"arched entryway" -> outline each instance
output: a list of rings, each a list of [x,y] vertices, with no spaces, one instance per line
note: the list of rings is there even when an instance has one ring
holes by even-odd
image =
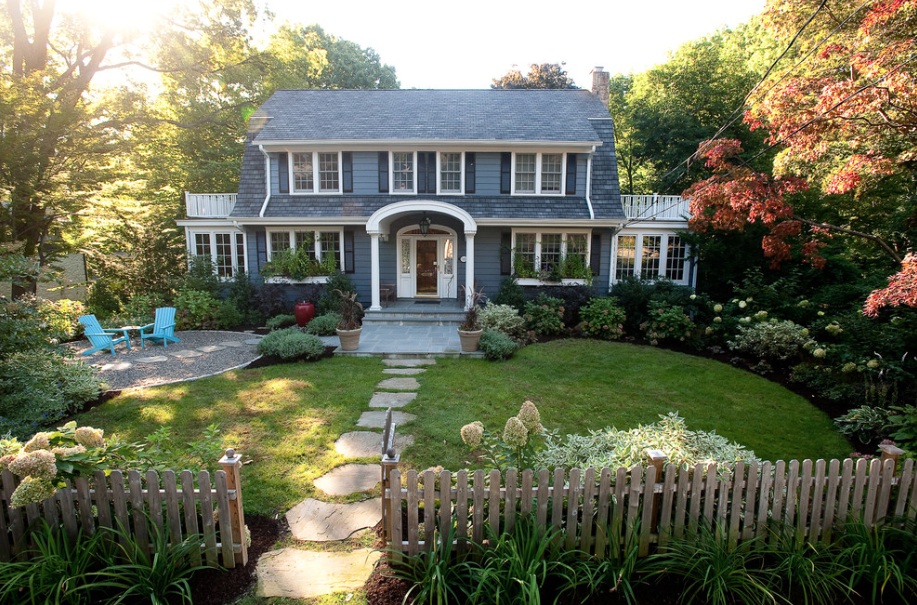
[[[468,295],[474,288],[474,240],[477,230],[476,222],[465,210],[448,203],[430,200],[407,200],[387,205],[374,213],[367,221],[367,231],[371,239],[371,282],[372,302],[370,310],[381,310],[379,246],[380,238],[389,233],[393,220],[409,215],[424,215],[432,219],[426,237],[419,231],[414,233],[415,226],[399,229],[397,242],[399,282],[396,286],[399,297],[420,296],[449,298],[457,295],[459,281],[465,286],[466,297],[465,306],[471,301]],[[461,221],[465,239],[465,255],[460,259],[456,259],[455,254],[458,235],[456,231],[437,223],[437,215],[444,215]],[[460,264],[464,263],[464,275],[462,280]],[[425,241],[436,243],[421,243]]]

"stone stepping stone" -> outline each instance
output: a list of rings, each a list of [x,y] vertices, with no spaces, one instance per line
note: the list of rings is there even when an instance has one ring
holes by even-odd
[[[243,342],[239,341],[227,341],[219,343],[220,346],[225,347],[242,347],[246,345]]]
[[[379,411],[377,412],[363,412],[357,423],[358,427],[369,428],[376,428],[381,429],[385,427],[386,412]],[[392,415],[392,419],[399,427],[415,419],[415,415],[403,412],[393,411]]]
[[[347,553],[306,551],[293,548],[285,548],[265,553],[259,560],[257,567],[257,597],[283,597],[297,599],[313,598],[332,593],[357,590],[363,586],[369,577],[382,553],[371,549],[360,549]]]
[[[139,358],[134,361],[137,363],[146,363],[151,364],[168,362],[169,361],[168,357],[164,356],[152,356],[154,357]]]
[[[382,518],[381,508],[383,499],[377,498],[349,504],[339,504],[327,503],[311,498],[303,501],[286,513],[286,518],[295,539],[309,541],[337,541],[346,539],[359,530],[374,527]]]
[[[347,464],[336,468],[314,481],[314,485],[328,495],[339,496],[368,491],[374,488],[381,480],[381,464]]]
[[[415,391],[419,389],[420,385],[415,377],[401,377],[399,378],[389,378],[381,381],[376,387],[380,389],[400,391]]]
[[[436,360],[427,358],[410,358],[408,359],[383,359],[383,365],[390,367],[407,367],[411,368],[415,367],[432,365],[436,365]]]
[[[215,345],[208,345],[206,346],[198,347],[197,350],[204,353],[210,353],[225,350],[225,346]]]
[[[102,371],[121,371],[130,369],[134,365],[129,362],[124,361],[120,362],[109,363],[102,365],[100,369]]]
[[[169,353],[173,356],[180,359],[191,358],[203,356],[203,353],[193,350],[180,350],[182,351],[171,352]]]
[[[385,374],[407,376],[418,375],[422,373],[426,372],[426,369],[420,368],[388,368],[383,370],[384,375]]]
[[[261,339],[260,337],[256,338],[248,339],[242,342],[247,345],[257,345],[260,343]]]
[[[382,433],[370,431],[356,431],[343,434],[335,443],[335,450],[340,454],[349,458],[379,457],[382,453]],[[398,434],[396,430],[395,443],[396,449],[400,450],[413,444],[414,440],[413,436]]]
[[[389,392],[378,392],[374,393],[369,403],[369,407],[376,408],[389,408],[387,407],[399,408],[404,406],[411,402],[417,397],[417,393],[409,392],[401,392],[397,393]]]

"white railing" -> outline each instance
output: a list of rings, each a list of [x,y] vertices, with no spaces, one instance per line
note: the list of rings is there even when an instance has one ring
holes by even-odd
[[[237,199],[237,193],[214,193],[198,194],[185,192],[186,208],[186,215],[190,218],[227,218],[233,209]]]
[[[641,221],[663,220],[668,221],[687,221],[690,216],[688,200],[680,196],[651,194],[649,195],[622,195],[622,204],[626,218]]]

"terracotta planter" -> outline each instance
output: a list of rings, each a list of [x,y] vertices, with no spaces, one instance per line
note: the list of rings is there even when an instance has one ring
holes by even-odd
[[[475,352],[479,349],[479,344],[483,330],[476,330],[472,331],[458,330],[461,344],[461,352]]]
[[[298,327],[306,327],[310,321],[315,317],[316,313],[314,304],[312,302],[302,301],[296,303],[294,307],[294,314]]]
[[[362,329],[361,327],[354,330],[344,330],[338,329],[336,330],[338,337],[339,335],[341,349],[344,351],[356,351],[359,347],[359,341]]]

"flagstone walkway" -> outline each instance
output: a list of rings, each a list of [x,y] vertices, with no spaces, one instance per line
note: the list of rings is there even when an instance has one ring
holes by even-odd
[[[312,598],[337,592],[356,590],[366,582],[382,553],[370,549],[356,548],[348,552],[327,552],[288,547],[265,553],[257,563],[257,596],[263,597]],[[285,514],[294,540],[317,543],[346,540],[361,531],[373,528],[381,519],[381,498],[370,498],[350,504],[335,504],[308,497]],[[371,409],[363,413],[357,423],[358,427],[366,429],[381,429],[385,421],[386,409],[402,407],[415,399],[420,385],[416,377],[426,371],[425,367],[436,363],[435,359],[423,358],[384,359],[386,379],[380,382],[368,405]],[[315,486],[328,497],[371,492],[381,479],[381,465],[353,462],[336,468],[314,481]],[[380,459],[382,452],[382,433],[377,430],[356,430],[342,434],[335,444],[335,450],[348,458],[359,461],[369,458]],[[415,418],[412,414],[393,410],[393,419],[399,427]],[[410,434],[400,434],[395,438],[398,449],[411,445],[414,440]]]

